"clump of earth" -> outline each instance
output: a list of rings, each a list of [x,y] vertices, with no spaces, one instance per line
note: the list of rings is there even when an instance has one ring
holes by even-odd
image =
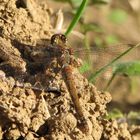
[[[44,56],[44,50],[48,47],[50,43],[49,39],[53,33],[51,32],[53,28],[50,21],[53,12],[51,8],[47,5],[47,1],[17,0],[2,0],[0,3],[0,60],[0,114],[0,139],[14,140],[21,139],[32,140],[30,139],[51,140],[98,140],[102,139],[115,140],[121,139],[128,140],[132,139],[137,140],[140,134],[140,126],[129,126],[126,121],[108,120],[104,117],[107,115],[106,105],[111,101],[111,95],[107,92],[99,92],[94,85],[88,82],[88,80],[81,75],[76,67],[73,67],[73,73],[76,88],[78,92],[79,101],[83,111],[84,117],[87,118],[87,122],[89,129],[89,133],[84,133],[80,125],[80,121],[78,115],[62,74],[61,70],[56,61],[52,61],[48,57]],[[79,61],[73,58],[78,65]]]

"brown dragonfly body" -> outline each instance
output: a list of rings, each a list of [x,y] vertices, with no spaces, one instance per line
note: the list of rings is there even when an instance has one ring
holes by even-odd
[[[84,133],[88,133],[89,129],[89,127],[86,119],[83,113],[83,110],[80,104],[78,95],[78,91],[75,85],[76,85],[75,82],[74,77],[72,73],[73,73],[73,69],[71,65],[70,64],[70,55],[72,55],[72,51],[70,47],[69,49],[67,45],[67,40],[65,36],[61,34],[54,34],[51,39],[51,43],[52,47],[50,47],[51,51],[52,52],[54,56],[56,56],[58,63],[61,66],[62,70],[62,74],[64,78],[66,84],[72,100],[74,104],[75,108],[76,111],[78,115],[78,119],[80,120],[81,126]]]

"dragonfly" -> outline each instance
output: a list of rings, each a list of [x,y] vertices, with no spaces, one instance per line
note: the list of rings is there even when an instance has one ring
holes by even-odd
[[[75,82],[74,77],[72,73],[73,73],[73,69],[70,63],[70,56],[73,55],[73,50],[67,46],[67,39],[65,35],[61,34],[54,34],[51,38],[51,46],[47,49],[52,53],[51,57],[52,56],[54,55],[57,59],[57,63],[60,65],[63,77],[67,87],[72,100],[76,111],[78,115],[78,120],[79,118],[82,127],[82,131],[85,133],[87,133],[89,132],[89,128],[87,120],[84,115],[83,112],[83,110],[80,104],[78,94],[78,90],[75,85],[76,85]]]

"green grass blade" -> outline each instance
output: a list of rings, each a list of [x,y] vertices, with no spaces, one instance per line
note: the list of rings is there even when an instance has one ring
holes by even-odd
[[[138,61],[134,61],[119,63],[114,65],[113,68],[113,73],[116,74],[121,74],[129,76],[133,76],[140,75],[140,61],[136,60]]]
[[[136,60],[138,61],[124,62],[118,63],[114,65],[113,66],[113,74],[109,81],[108,80],[107,86],[103,89],[106,90],[107,90],[115,77],[115,76],[120,74],[130,76],[140,76],[140,61]],[[136,81],[135,79],[134,81]]]
[[[66,36],[72,31],[75,25],[76,25],[80,18],[84,9],[85,8],[88,1],[89,0],[83,0],[75,15],[67,30],[65,33]]]
[[[109,80],[105,88],[104,87],[104,91],[107,91],[109,87],[114,79],[116,75],[115,73],[114,73]]]
[[[110,62],[106,65],[94,73],[92,74],[91,75],[89,79],[90,82],[94,82],[97,76],[101,74],[103,72],[110,66],[112,65],[122,57],[132,50],[132,49],[136,48],[140,46],[140,43],[138,44],[133,47],[131,47],[125,51],[115,58]]]

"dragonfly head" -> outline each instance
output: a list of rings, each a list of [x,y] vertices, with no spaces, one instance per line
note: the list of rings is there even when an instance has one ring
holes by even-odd
[[[67,42],[67,39],[65,35],[61,34],[54,34],[51,38],[51,43],[52,45],[56,45],[63,46],[64,45],[65,46]]]

